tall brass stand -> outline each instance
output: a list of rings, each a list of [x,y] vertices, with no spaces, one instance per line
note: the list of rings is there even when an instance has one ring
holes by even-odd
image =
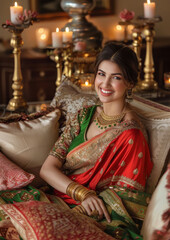
[[[21,35],[21,34],[23,31],[23,29],[16,29],[12,30],[12,36],[10,44],[14,48],[13,52],[14,56],[14,67],[13,82],[12,86],[13,92],[13,97],[9,102],[7,108],[7,110],[11,111],[24,110],[27,108],[27,104],[25,100],[23,98],[23,84],[22,80],[23,80],[21,71],[20,56],[21,52],[21,48],[23,45],[23,41]]]
[[[158,22],[162,20],[161,17],[156,17],[152,19],[150,19],[139,17],[140,21],[141,19],[143,23],[143,31],[145,35],[146,43],[146,53],[144,65],[144,80],[138,82],[137,89],[140,91],[146,91],[146,92],[154,90],[154,91],[158,89],[158,85],[156,81],[154,79],[154,72],[155,72],[153,56],[153,42],[155,34],[154,26],[156,22]]]

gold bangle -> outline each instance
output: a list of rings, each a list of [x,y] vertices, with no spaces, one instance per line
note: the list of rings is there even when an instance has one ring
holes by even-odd
[[[90,190],[83,186],[75,182],[71,182],[68,186],[66,190],[66,194],[76,201],[82,202],[83,201],[88,197],[91,195],[96,195],[96,192],[92,190]]]

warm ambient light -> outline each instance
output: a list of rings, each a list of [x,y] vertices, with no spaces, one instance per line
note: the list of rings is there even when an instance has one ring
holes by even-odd
[[[65,31],[68,32],[69,32],[69,27],[66,27]]]
[[[56,32],[59,32],[59,28],[56,28]]]
[[[150,0],[147,0],[147,3],[150,4]]]
[[[16,2],[15,1],[14,6],[18,6],[18,3]]]
[[[117,30],[121,31],[122,30],[122,26],[121,25],[117,25],[116,28]]]

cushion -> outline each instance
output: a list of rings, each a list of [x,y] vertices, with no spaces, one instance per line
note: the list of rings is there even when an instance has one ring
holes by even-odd
[[[153,239],[160,239],[158,238],[152,238],[152,235],[156,233],[153,232],[157,231],[159,232],[163,231],[165,235],[166,227],[167,226],[168,227],[167,223],[164,218],[163,220],[163,215],[166,211],[170,209],[170,203],[168,203],[168,195],[170,192],[170,182],[168,187],[168,177],[170,181],[170,166],[169,164],[169,169],[165,172],[160,181],[152,196],[151,201],[149,204],[144,221],[141,232],[144,237],[144,240]]]
[[[55,107],[56,106],[60,106],[62,110],[62,112],[66,118],[69,117],[71,118],[72,114],[74,114],[76,113],[85,106],[91,106],[96,104],[100,104],[99,100],[97,96],[94,91],[87,92],[82,90],[81,88],[72,82],[72,80],[64,76],[62,77],[62,81],[59,87],[58,87],[54,97],[51,103],[51,106]]]
[[[58,109],[51,108],[46,111],[41,112],[29,115],[12,115],[8,118],[2,119],[0,121],[0,150],[4,155],[23,169],[27,171],[36,175],[39,174],[40,168],[58,137],[58,130],[59,126],[58,122],[60,115],[60,110]]]
[[[95,221],[86,216],[84,216],[79,213],[74,212],[70,209],[62,207],[59,208],[57,204],[53,203],[49,203],[34,201],[27,201],[29,202],[21,203],[9,204],[1,205],[0,208],[6,212],[10,218],[13,224],[19,233],[23,240],[55,240],[70,239],[96,240],[94,239],[102,240],[104,239],[109,240],[114,239],[105,233],[96,225]]]
[[[153,102],[149,100],[136,96],[134,96],[134,99],[131,104],[132,106],[138,114],[138,115],[140,119],[143,123],[148,133],[149,141],[149,145],[151,154],[151,158],[154,164],[153,169],[149,178],[147,182],[146,188],[146,192],[153,193],[160,177],[165,164],[166,163],[170,160],[169,157],[168,153],[170,149],[170,140],[169,142],[170,136],[170,108]]]
[[[26,172],[19,167],[8,159],[0,152],[0,191],[3,190],[19,188],[27,185],[32,182],[33,178],[34,180],[34,175]]]

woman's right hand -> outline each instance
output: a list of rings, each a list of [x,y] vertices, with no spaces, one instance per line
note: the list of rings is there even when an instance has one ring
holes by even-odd
[[[91,195],[85,199],[81,204],[85,209],[88,215],[91,216],[93,215],[94,211],[96,212],[97,210],[98,215],[98,219],[101,220],[104,215],[106,219],[110,224],[111,220],[110,216],[105,206],[103,201],[101,200],[103,199],[101,199],[95,195]]]

